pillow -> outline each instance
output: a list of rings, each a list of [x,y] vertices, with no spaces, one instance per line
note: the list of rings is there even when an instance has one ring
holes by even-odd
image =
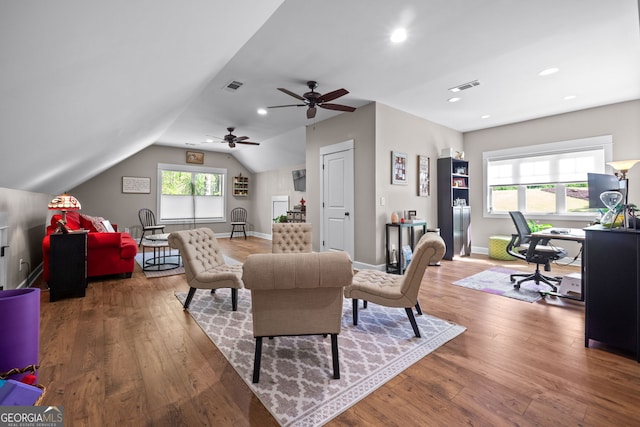
[[[115,232],[115,230],[109,220],[104,220],[103,219],[102,224],[106,232]]]
[[[81,217],[86,221],[83,221],[83,228],[89,229],[90,231],[101,232],[105,232],[107,231],[104,226],[102,222],[105,219],[101,217],[94,217],[87,215],[81,214]]]

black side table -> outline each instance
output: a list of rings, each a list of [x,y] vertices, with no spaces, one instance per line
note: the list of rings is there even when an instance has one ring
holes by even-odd
[[[62,298],[71,297],[84,297],[87,284],[87,269],[86,265],[87,253],[87,232],[74,232],[66,234],[50,234],[50,275],[48,283],[50,294],[50,301],[55,301]]]
[[[402,243],[403,229],[409,229],[410,246],[412,250],[415,248],[415,227],[422,227],[423,236],[427,231],[427,225],[426,221],[421,223],[386,223],[386,271],[389,273],[393,273],[402,275],[406,269],[406,264],[404,261],[402,251]],[[390,229],[397,228],[398,240],[396,264],[391,262],[390,237]]]

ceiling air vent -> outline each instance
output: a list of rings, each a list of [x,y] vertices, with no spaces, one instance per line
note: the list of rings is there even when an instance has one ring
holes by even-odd
[[[234,80],[231,81],[225,85],[224,90],[230,91],[233,92],[239,89],[243,84],[244,83]]]
[[[480,83],[476,80],[469,82],[450,88],[449,91],[454,92],[459,92],[479,85]]]

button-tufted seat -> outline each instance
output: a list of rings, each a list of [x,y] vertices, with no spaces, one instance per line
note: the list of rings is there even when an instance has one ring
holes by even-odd
[[[232,310],[237,311],[237,289],[244,287],[241,280],[242,272],[242,265],[226,265],[221,248],[218,244],[213,231],[208,228],[198,228],[200,229],[177,231],[169,234],[168,242],[171,247],[179,249],[184,264],[186,280],[190,287],[189,292],[184,304],[184,309],[188,309],[190,303],[197,289],[209,289],[214,290],[220,288],[231,288],[232,304]]]
[[[312,228],[310,223],[274,223],[272,227],[272,253],[308,253],[312,252]]]
[[[445,252],[445,243],[439,235],[434,233],[427,233],[420,240],[416,246],[410,263],[403,276],[375,270],[360,270],[353,278],[352,284],[344,289],[344,297],[352,298],[353,314],[353,324],[357,326],[358,318],[358,299],[389,307],[405,308],[406,313],[413,328],[416,338],[421,336],[412,309],[415,305],[418,314],[422,314],[418,299],[418,294],[425,271],[428,265],[436,264],[441,260]]]

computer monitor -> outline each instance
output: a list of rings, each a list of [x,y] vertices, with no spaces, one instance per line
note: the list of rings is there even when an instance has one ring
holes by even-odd
[[[588,173],[589,205],[589,209],[596,209],[607,208],[602,202],[600,198],[600,193],[607,191],[621,191],[623,195],[627,188],[621,188],[621,183],[616,176],[607,174]]]

